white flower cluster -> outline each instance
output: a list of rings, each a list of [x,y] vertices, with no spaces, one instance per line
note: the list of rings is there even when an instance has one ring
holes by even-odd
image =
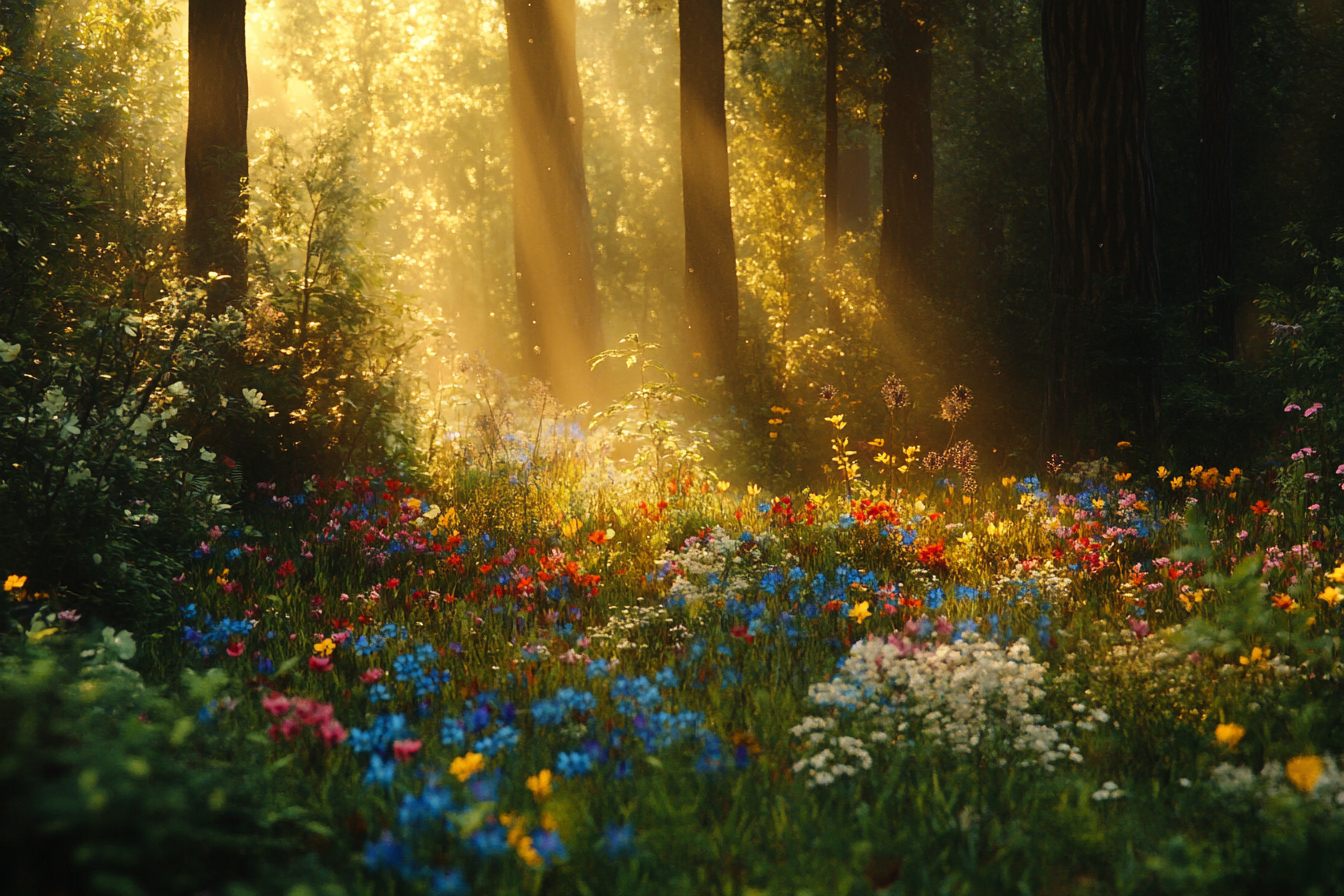
[[[597,642],[617,640],[616,648],[625,649],[648,646],[634,642],[630,638],[640,638],[643,629],[672,622],[672,618],[664,606],[646,606],[635,604],[615,609],[611,617],[601,626],[589,633],[590,640]],[[672,644],[678,644],[682,640],[681,632],[673,631],[672,636]]]
[[[828,681],[812,685],[808,695],[816,705],[838,709],[854,728],[871,733],[868,738],[880,743],[892,728],[904,738],[948,747],[961,754],[987,747],[1016,754],[1022,766],[1038,764],[1050,769],[1057,760],[1083,761],[1078,748],[1062,740],[1060,730],[1073,724],[1070,720],[1052,727],[1029,708],[1046,693],[1042,686],[1045,667],[1033,661],[1025,639],[1008,646],[973,638],[926,647],[892,635],[887,641],[872,637],[854,644],[839,674]],[[830,743],[840,747],[840,739],[832,734],[837,720],[809,715],[792,731],[814,749]],[[823,774],[835,776],[834,751],[827,748],[797,764],[796,769],[810,768],[814,783],[828,783]],[[1109,719],[1102,709],[1096,720]]]
[[[739,553],[740,542],[721,527],[715,527],[706,537],[688,539],[678,552],[664,552],[660,561],[660,569],[664,575],[674,575],[668,598],[690,604],[705,600],[737,598],[751,587],[751,583],[741,566],[745,565]]]
[[[1290,779],[1290,770],[1281,762],[1271,761],[1266,763],[1258,774],[1246,766],[1234,766],[1229,763],[1223,763],[1213,769],[1211,779],[1213,786],[1223,793],[1263,798],[1276,798],[1299,791],[1309,783],[1299,777],[1297,781]],[[1344,810],[1344,774],[1331,754],[1320,757],[1319,773],[1311,782],[1307,796]]]
[[[804,737],[811,746],[821,748],[818,752],[795,763],[792,768],[795,774],[806,772],[808,776],[807,787],[830,785],[839,777],[854,777],[860,769],[867,770],[871,768],[873,759],[863,740],[850,736],[833,734],[836,723],[834,719],[817,717],[807,717],[790,731],[796,736]],[[869,739],[872,744],[882,744],[891,740],[884,731],[870,732]]]
[[[994,594],[1012,599],[1029,601],[1039,598],[1044,601],[1053,603],[1062,602],[1068,595],[1074,581],[1051,559],[1043,562],[1029,563],[1017,562],[1011,574],[995,576],[992,588]]]

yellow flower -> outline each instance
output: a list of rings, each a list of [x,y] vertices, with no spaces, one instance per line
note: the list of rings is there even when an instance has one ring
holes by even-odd
[[[1304,793],[1312,792],[1324,771],[1324,763],[1320,757],[1313,755],[1303,755],[1288,760],[1285,767],[1285,774],[1289,781],[1298,789]]]
[[[854,606],[849,612],[849,617],[861,624],[873,614],[870,611],[870,602],[864,601]]]
[[[465,782],[476,773],[484,769],[485,764],[483,754],[472,752],[461,757],[455,758],[450,765],[449,772],[461,782]]]
[[[4,590],[8,592],[18,589],[22,589],[25,585],[27,580],[27,576],[21,576],[14,574],[10,574],[6,580],[4,586]]]
[[[1001,484],[1005,487],[1009,487],[1015,484],[1017,481],[1016,477],[1002,477]]]
[[[1183,477],[1179,476],[1175,476],[1171,481],[1170,485],[1173,490],[1178,489],[1183,485],[1184,481]]]
[[[1131,443],[1128,441],[1121,441],[1117,443],[1117,447],[1122,448],[1122,449],[1131,447]]]
[[[1325,602],[1332,608],[1337,607],[1344,597],[1339,588],[1332,586],[1324,589],[1324,591],[1319,595],[1319,599]]]
[[[422,503],[419,498],[409,498],[406,503],[412,509],[417,511],[420,510]]]
[[[1244,727],[1234,723],[1224,723],[1218,725],[1215,730],[1215,737],[1217,741],[1231,748],[1235,748],[1239,741],[1244,737],[1245,731]]]
[[[315,655],[326,657],[330,656],[333,652],[336,645],[330,638],[326,638],[314,645],[313,651]]]
[[[1337,583],[1344,584],[1344,562],[1342,564],[1336,567],[1332,572],[1327,574],[1325,578]]]
[[[30,631],[28,634],[28,640],[37,641],[57,633],[58,629],[54,627],[48,627],[35,631]]]
[[[867,443],[872,447],[879,448],[884,447],[884,438],[878,438]]]
[[[576,518],[572,518],[568,522],[564,523],[561,530],[563,535],[567,537],[574,537],[580,529],[582,525],[581,521]]]
[[[1247,665],[1265,660],[1267,661],[1271,653],[1270,649],[1263,649],[1259,647],[1254,647],[1249,658],[1244,655],[1240,657],[1240,665]]]
[[[527,778],[526,785],[537,801],[543,801],[550,797],[553,791],[553,776],[550,770],[546,769]]]
[[[975,538],[973,534],[969,532],[966,532],[958,538],[958,542],[966,546],[971,547],[975,545]]]
[[[540,823],[544,830],[550,831],[554,831],[558,829],[558,823],[554,817],[550,812],[542,811],[540,819]]]
[[[824,418],[826,422],[831,423],[837,431],[844,429],[847,424],[845,423],[843,414],[838,414],[831,417]]]
[[[1116,482],[1124,482],[1130,479],[1132,474],[1126,472],[1115,474],[1114,478]]]
[[[532,867],[540,867],[543,863],[543,859],[533,846],[532,838],[528,836],[523,836],[518,841],[516,845],[516,850],[520,858],[528,865]]]
[[[1170,475],[1170,471],[1164,466],[1159,466],[1157,470],[1157,474],[1160,479],[1164,480]]]
[[[754,484],[748,484],[746,491],[747,495],[753,497],[759,494],[761,490],[761,486]]]

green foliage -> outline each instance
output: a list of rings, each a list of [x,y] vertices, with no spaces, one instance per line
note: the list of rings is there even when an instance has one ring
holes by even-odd
[[[273,776],[259,760],[256,747],[216,733],[212,716],[237,700],[220,693],[231,686],[220,669],[188,680],[188,693],[180,698],[146,684],[126,664],[135,654],[135,644],[126,631],[115,636],[109,627],[100,641],[63,635],[37,643],[29,636],[0,635],[0,710],[7,722],[0,731],[0,784],[7,795],[0,816],[0,856],[8,888],[17,893],[63,892],[120,896],[208,890],[231,896],[289,892],[297,884],[314,885],[313,893],[344,893],[314,860],[309,845],[314,835],[299,821],[277,819],[267,808],[273,804]]]

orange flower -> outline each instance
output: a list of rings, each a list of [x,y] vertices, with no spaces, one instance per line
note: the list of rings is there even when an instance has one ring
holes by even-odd
[[[1263,515],[1269,512],[1271,508],[1269,504],[1263,500],[1258,500],[1250,508],[1253,513],[1258,516]]]
[[[1244,737],[1245,731],[1244,727],[1234,723],[1224,723],[1217,726],[1215,730],[1215,737],[1217,741],[1231,748],[1235,748],[1241,739]]]
[[[1285,765],[1285,774],[1289,781],[1299,790],[1304,793],[1312,792],[1324,771],[1324,763],[1320,757],[1312,755],[1305,755],[1290,759]]]

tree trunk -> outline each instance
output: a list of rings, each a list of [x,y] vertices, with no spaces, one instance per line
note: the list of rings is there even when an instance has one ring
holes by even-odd
[[[1215,290],[1211,320],[1207,321],[1214,331],[1212,345],[1231,357],[1235,350],[1235,318],[1234,297],[1230,290],[1218,289],[1221,281],[1231,282],[1234,269],[1233,242],[1232,110],[1234,86],[1234,52],[1232,0],[1199,0],[1200,55],[1199,107],[1200,115],[1199,180],[1200,222],[1200,258],[1199,285],[1202,308],[1209,290]]]
[[[1050,350],[1051,354],[1042,437],[1044,451],[1063,451],[1081,408],[1112,402],[1131,415],[1139,436],[1152,434],[1158,421],[1156,330],[1153,320],[1160,294],[1154,184],[1147,130],[1145,66],[1145,0],[1044,0],[1042,26],[1049,135],[1049,205],[1052,229]]]
[[[505,0],[510,77],[513,148],[515,273],[524,360],[535,376],[549,383],[560,401],[573,404],[587,396],[588,360],[603,348],[591,236],[591,217],[582,152],[583,109],[577,70],[575,45],[576,13],[574,0]]]
[[[711,376],[725,375],[731,379],[736,375],[739,314],[735,248],[731,216],[725,102],[724,58],[722,0],[679,0],[681,142],[686,265],[685,291],[691,348],[701,354]]]
[[[829,281],[836,268],[839,225],[839,171],[838,82],[838,27],[837,0],[823,0],[823,26],[825,41],[825,82],[824,105],[825,128],[823,187],[824,203],[824,272],[822,288],[829,327],[838,331],[842,323],[842,310],[837,296],[833,295]]]
[[[245,36],[245,0],[190,0],[188,18],[188,80],[189,102],[185,158],[186,242],[185,272],[199,277],[213,271],[231,278],[208,293],[209,311],[216,313],[246,290],[247,246],[244,229],[247,201],[245,187],[248,172],[247,139],[248,90]]]
[[[888,55],[882,124],[883,208],[877,284],[893,313],[898,312],[904,302],[912,297],[920,284],[919,263],[931,240],[933,223],[934,167],[931,112],[932,72],[932,44],[925,4],[895,0],[882,0],[882,26]]]

